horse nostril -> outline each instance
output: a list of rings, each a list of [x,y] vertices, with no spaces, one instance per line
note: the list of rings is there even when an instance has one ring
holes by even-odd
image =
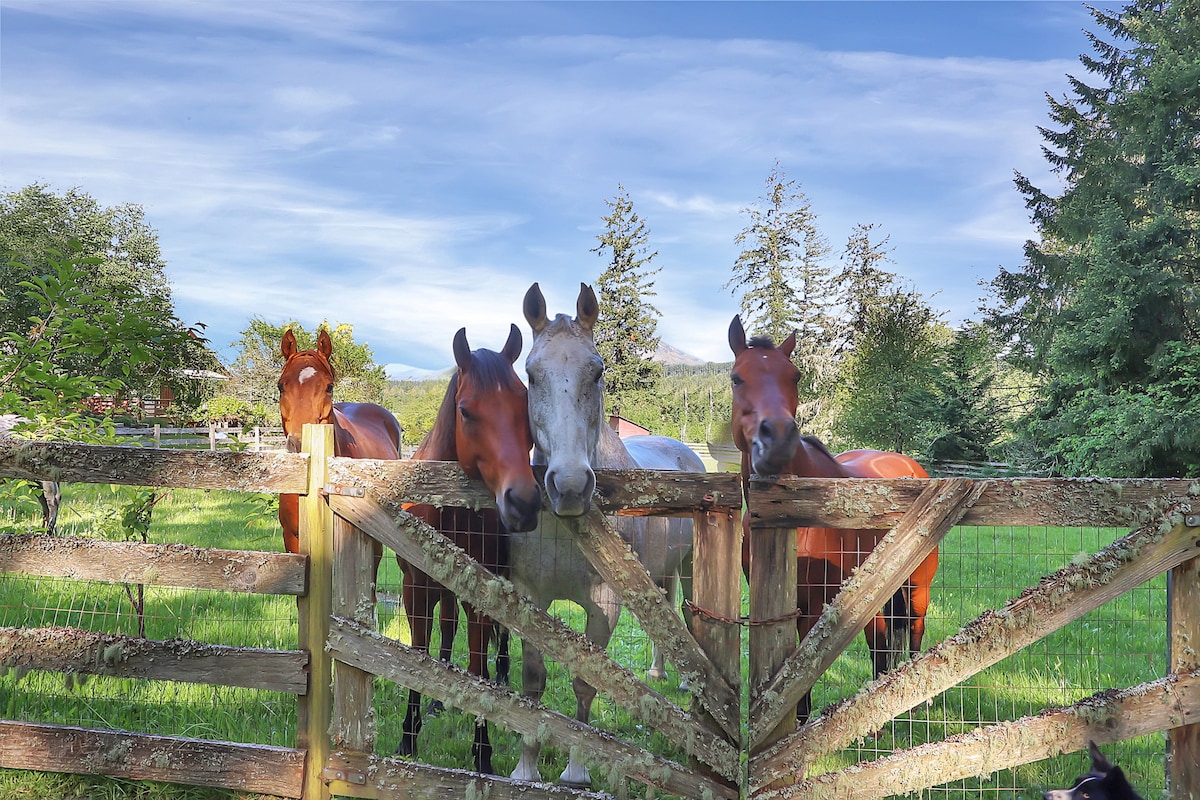
[[[758,437],[764,443],[770,442],[774,437],[770,420],[764,420],[759,424]]]

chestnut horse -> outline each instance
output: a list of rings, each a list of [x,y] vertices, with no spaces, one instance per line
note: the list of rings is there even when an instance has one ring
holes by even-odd
[[[852,450],[834,457],[816,437],[800,435],[795,418],[797,408],[799,371],[790,359],[796,342],[794,332],[777,348],[768,337],[756,337],[747,342],[739,315],[734,317],[729,329],[729,343],[735,358],[732,373],[732,430],[735,444],[742,453],[741,472],[745,487],[751,475],[790,475],[806,477],[923,478],[929,475],[915,460],[898,453],[875,450]],[[844,579],[865,560],[886,531],[824,528],[798,528],[797,533],[797,629],[801,639],[815,623],[825,605],[834,599]],[[921,564],[879,614],[864,629],[876,678],[900,659],[906,647],[913,653],[920,650],[930,598],[930,586],[937,568],[938,554],[936,548]],[[749,577],[749,515],[744,516],[743,568]],[[806,722],[811,711],[810,693],[797,705],[797,718]]]
[[[508,340],[500,353],[482,349],[471,352],[464,329],[460,329],[452,341],[457,370],[450,380],[433,427],[413,456],[414,460],[457,461],[470,479],[481,480],[495,497],[496,508],[474,509],[413,505],[407,510],[444,534],[480,564],[502,577],[509,577],[509,531],[529,531],[537,525],[542,496],[529,461],[533,444],[528,415],[526,389],[512,368],[524,345],[519,329],[512,324]],[[412,647],[429,652],[435,605],[441,604],[441,659],[448,661],[457,625],[457,601],[454,594],[422,572],[401,561],[404,577],[403,598],[410,625]],[[467,603],[462,604],[468,618],[469,672],[487,679],[487,646],[493,622]],[[417,755],[417,736],[422,725],[421,694],[411,689],[398,755]],[[477,772],[492,774],[491,746],[485,721],[477,724],[472,751]],[[502,644],[500,659],[508,657]]]
[[[334,455],[355,458],[400,459],[401,427],[391,412],[379,405],[362,403],[334,403],[332,399],[335,376],[330,361],[332,342],[326,329],[319,330],[316,350],[299,350],[295,336],[290,328],[283,335],[281,351],[285,361],[278,383],[280,412],[289,452],[300,452],[303,425],[307,423],[333,424],[334,428]],[[299,495],[281,494],[278,514],[287,553],[299,552],[298,525]],[[376,566],[380,558],[381,546],[376,544]]]

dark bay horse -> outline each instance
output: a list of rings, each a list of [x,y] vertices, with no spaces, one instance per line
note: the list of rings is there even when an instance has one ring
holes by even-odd
[[[729,343],[735,358],[732,374],[732,430],[735,444],[741,452],[741,474],[746,487],[751,475],[791,475],[804,477],[923,478],[928,474],[915,460],[898,453],[874,450],[853,450],[834,456],[816,437],[800,435],[795,418],[797,408],[799,371],[790,359],[796,342],[794,332],[778,348],[766,337],[755,337],[748,342],[739,316],[734,317],[729,329]],[[815,623],[825,605],[834,599],[844,579],[865,560],[886,531],[824,528],[798,528],[797,533],[797,628],[801,639]],[[938,554],[935,548],[889,602],[864,630],[876,678],[894,664],[907,649],[914,653],[920,650],[930,598],[930,586],[937,568]],[[749,515],[744,516],[743,567],[749,577]],[[811,710],[811,695],[806,695],[797,708],[797,717],[806,722]]]
[[[509,577],[509,532],[534,529],[541,507],[541,492],[529,463],[532,444],[527,405],[527,391],[512,367],[524,345],[519,329],[514,325],[501,353],[483,349],[470,351],[464,328],[458,331],[452,343],[457,369],[449,383],[432,429],[413,456],[415,460],[457,461],[467,476],[483,482],[496,499],[496,509],[441,508],[430,505],[413,505],[407,510],[440,531],[482,565],[500,576]],[[403,599],[410,626],[413,647],[428,653],[431,639],[434,607],[441,604],[441,658],[448,662],[457,624],[457,601],[455,595],[422,572],[401,561],[404,578]],[[464,602],[468,622],[469,672],[487,678],[487,642],[493,629],[491,620]],[[420,693],[411,689],[398,755],[416,755],[422,713]],[[473,748],[475,771],[492,774],[491,749],[486,723],[478,723]]]
[[[327,331],[320,330],[316,350],[299,350],[294,333],[288,328],[281,341],[281,351],[285,361],[278,383],[280,412],[289,452],[300,452],[303,425],[307,423],[333,424],[335,455],[354,458],[400,459],[401,427],[391,412],[379,405],[360,403],[333,403],[335,376],[329,360],[332,353],[332,342]],[[280,498],[278,515],[283,532],[285,549],[290,553],[298,553],[299,495],[282,494]],[[381,547],[376,544],[376,563],[380,559]]]

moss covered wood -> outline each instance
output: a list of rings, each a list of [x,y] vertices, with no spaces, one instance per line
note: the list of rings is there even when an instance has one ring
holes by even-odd
[[[228,490],[244,492],[301,493],[305,491],[307,466],[303,455],[284,453],[237,453],[206,451],[177,451],[140,448],[2,439],[0,443],[0,477],[33,480]]]
[[[715,797],[737,798],[737,792],[685,767],[624,742],[602,731],[553,711],[519,694],[380,635],[350,620],[334,619],[328,644],[338,660],[419,691],[471,715],[499,724],[515,732],[572,752],[595,768],[615,771],[645,783],[685,797],[699,797],[707,793]]]
[[[0,766],[5,768],[113,776],[130,780],[152,780],[291,798],[300,798],[305,755],[303,750],[247,744],[232,744],[187,738],[89,730],[71,727],[0,721]]]
[[[377,562],[372,540],[341,517],[333,516],[333,580],[332,615],[351,619],[369,629],[373,624],[375,616]],[[373,753],[377,734],[374,707],[374,680],[372,675],[355,666],[341,662],[334,662],[332,747]]]
[[[1200,675],[1195,672],[1173,676],[1120,691],[1110,689],[1062,709],[1047,710],[1038,715],[988,726],[941,741],[901,751],[878,760],[755,794],[757,800],[861,800],[914,793],[930,787],[1014,767],[1066,753],[1087,749],[1089,739],[1100,745],[1200,723]]]
[[[997,611],[986,612],[955,635],[866,685],[852,698],[826,712],[783,741],[751,758],[751,775],[760,787],[805,771],[817,756],[844,748],[857,739],[870,735],[891,719],[1147,581],[1200,553],[1200,541],[1196,529],[1183,525],[1183,510],[1191,507],[1185,503],[1169,508],[1165,513],[1086,560],[1059,570]]]
[[[749,533],[749,604],[751,623],[749,631],[750,697],[760,697],[795,648],[796,634],[796,621],[793,615],[797,607],[797,538],[794,528],[768,526],[752,528]],[[779,719],[775,726],[759,737],[760,748],[785,736],[795,730],[795,716]]]
[[[594,499],[598,508],[605,513],[636,516],[653,514],[688,515],[700,509],[741,509],[741,489],[739,476],[731,473],[697,474],[633,469],[629,470],[597,470]],[[407,461],[335,458],[330,461],[330,481],[337,485],[362,486],[361,479],[368,479],[377,486],[382,495],[414,503],[471,508],[494,507],[494,499],[481,482],[468,479],[457,462]],[[540,480],[545,467],[534,467]]]
[[[626,542],[602,514],[595,510],[582,518],[564,520],[572,531],[581,551],[605,581],[617,589],[623,604],[636,618],[647,635],[662,648],[666,659],[674,664],[729,739],[737,741],[740,728],[740,702],[733,688],[696,642],[679,615]]]
[[[195,547],[179,544],[154,545],[137,542],[113,542],[79,537],[0,535],[0,572],[48,577],[197,589],[300,596],[305,590],[307,559],[300,554],[246,552]]]
[[[826,607],[799,647],[792,652],[769,684],[752,699],[749,718],[749,741],[752,749],[757,748],[785,717],[794,713],[795,706],[927,556],[978,498],[987,484],[959,478],[931,481],[895,528],[882,538],[870,556],[858,567],[832,603]]]
[[[709,613],[691,615],[691,626],[697,643],[709,656],[718,672],[734,690],[737,703],[732,712],[740,717],[741,667],[741,626],[727,621],[739,619],[741,612],[741,575],[739,567],[741,550],[741,534],[740,513],[730,510],[716,510],[694,514],[693,575],[693,602]],[[731,741],[740,748],[743,736],[740,728]],[[709,727],[718,728],[714,719]]]
[[[1168,599],[1169,670],[1177,674],[1200,669],[1200,558],[1194,558],[1170,570],[1169,574]],[[1167,736],[1167,775],[1170,800],[1200,800],[1200,719],[1194,718],[1190,724],[1173,728]],[[1195,515],[1189,515],[1189,521],[1196,522]],[[1200,538],[1200,527],[1195,534]]]
[[[343,516],[484,613],[498,621],[568,669],[574,677],[586,681],[629,712],[631,716],[678,742],[689,742],[692,754],[726,777],[737,778],[739,751],[704,727],[695,716],[683,710],[639,681],[629,670],[616,663],[582,635],[544,612],[516,591],[512,583],[489,572],[440,533],[401,509],[398,504],[369,489],[367,498],[330,496],[330,504],[336,513]]]
[[[448,798],[482,800],[612,800],[612,795],[545,783],[529,783],[455,769],[437,767],[391,758],[383,758],[369,754],[334,750],[330,757],[326,774],[331,776],[330,789],[338,797],[368,798],[375,800],[402,798],[406,800],[444,800]]]
[[[1082,479],[988,479],[988,488],[959,524],[983,526],[1058,526],[1133,527],[1151,518],[1162,508],[1189,498],[1200,498],[1200,481],[1188,480],[1086,478]],[[891,529],[932,479],[820,479],[791,477],[756,480],[750,503],[752,526],[812,526],[871,529]]]
[[[0,667],[21,670],[42,670],[66,673],[175,681],[301,694],[306,691],[308,654],[303,652],[230,647],[180,639],[159,641],[64,627],[34,628],[0,628]]]

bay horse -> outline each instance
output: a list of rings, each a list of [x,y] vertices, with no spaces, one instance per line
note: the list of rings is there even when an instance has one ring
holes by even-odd
[[[534,463],[546,467],[544,486],[550,509],[541,514],[537,529],[511,536],[512,582],[542,610],[559,599],[576,602],[585,612],[585,636],[602,649],[608,645],[622,609],[618,595],[591,566],[569,532],[562,531],[556,517],[577,517],[590,512],[596,468],[646,468],[704,472],[703,462],[683,443],[660,436],[632,437],[623,441],[605,422],[603,402],[603,362],[593,341],[593,328],[600,315],[594,289],[581,283],[574,319],[562,313],[549,320],[546,303],[537,282],[526,292],[522,310],[534,336],[526,362],[530,418],[534,443]],[[675,571],[691,546],[692,520],[620,516],[613,519],[616,528],[657,581]],[[523,694],[538,701],[544,693],[547,673],[543,654],[528,642],[523,642]],[[538,765],[540,745],[533,737],[522,741],[520,761],[511,776],[515,779],[541,781]],[[587,724],[596,690],[582,681],[573,680],[577,720]],[[559,781],[572,786],[590,786],[590,772],[572,753]]]
[[[331,365],[332,341],[326,329],[319,330],[316,350],[299,350],[295,335],[289,327],[281,340],[281,352],[285,360],[278,383],[280,413],[289,452],[300,452],[303,424],[332,424],[334,428],[334,455],[353,458],[400,459],[401,427],[391,412],[379,405],[366,403],[333,402],[334,371]],[[286,552],[299,553],[299,495],[281,493],[278,513]],[[375,543],[376,569],[381,558],[382,546]]]
[[[495,497],[496,508],[472,509],[413,504],[407,510],[444,534],[480,564],[501,577],[509,576],[508,538],[511,531],[530,531],[537,523],[542,497],[529,460],[532,443],[527,405],[527,391],[512,367],[524,347],[521,332],[514,324],[501,353],[483,349],[471,351],[464,327],[454,336],[453,349],[457,370],[450,380],[431,431],[415,451],[413,460],[457,461],[469,479],[481,480]],[[404,579],[403,600],[410,627],[412,647],[427,653],[430,647],[434,607],[440,605],[441,633],[440,658],[449,662],[457,624],[457,597],[429,576],[401,560]],[[487,679],[487,645],[494,627],[492,621],[469,604],[462,603],[468,620],[469,672]],[[411,688],[398,754],[415,756],[422,722],[421,694]],[[472,749],[476,772],[493,774],[491,746],[485,721],[477,724]],[[507,672],[507,631],[503,632],[497,670]]]
[[[741,455],[742,487],[747,488],[751,475],[784,475],[838,478],[926,478],[929,474],[914,460],[902,454],[876,450],[853,450],[834,456],[816,436],[801,436],[795,419],[800,372],[790,359],[797,339],[794,332],[777,348],[767,336],[747,339],[739,316],[733,317],[727,337],[735,358],[732,370],[732,434]],[[817,621],[825,604],[832,602],[845,578],[866,559],[886,531],[806,527],[797,529],[797,631],[801,640]],[[876,678],[896,663],[907,648],[912,654],[920,651],[930,599],[930,588],[939,562],[936,548],[917,568],[884,608],[864,629]],[[749,514],[744,515],[743,568],[749,580]],[[806,722],[811,712],[811,692],[797,706],[797,718]]]

